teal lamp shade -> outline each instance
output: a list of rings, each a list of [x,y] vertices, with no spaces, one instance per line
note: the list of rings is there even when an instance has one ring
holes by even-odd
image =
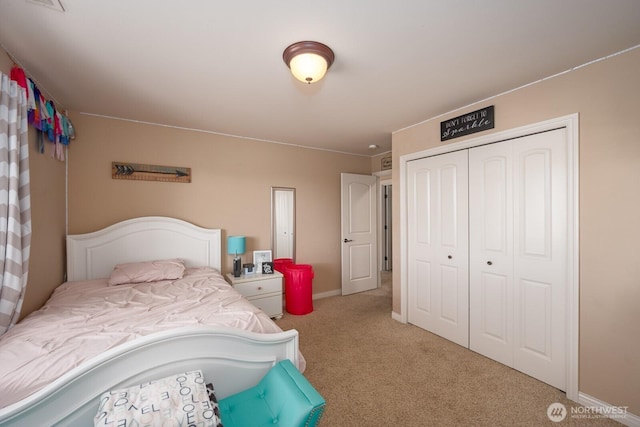
[[[227,251],[229,255],[234,255],[233,264],[233,273],[234,277],[241,277],[241,264],[242,266],[241,257],[238,255],[244,254],[245,250],[246,239],[245,236],[229,236],[227,242]]]
[[[245,236],[228,236],[227,246],[228,254],[233,255],[244,254],[245,252],[246,240]]]

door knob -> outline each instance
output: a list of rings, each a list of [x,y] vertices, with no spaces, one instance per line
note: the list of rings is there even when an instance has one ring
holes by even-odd
[[[487,261],[487,265],[491,266],[492,265],[492,261]]]
[[[448,257],[448,259],[452,259],[452,255],[448,255],[447,259]]]
[[[352,242],[353,240],[345,238],[344,241],[344,243]]]

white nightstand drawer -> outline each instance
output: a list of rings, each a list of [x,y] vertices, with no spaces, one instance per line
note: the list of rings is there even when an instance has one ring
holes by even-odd
[[[275,278],[273,279],[261,280],[252,282],[240,283],[233,285],[236,290],[247,297],[258,296],[271,293],[282,293],[282,280],[279,278]]]
[[[281,317],[283,311],[282,294],[260,298],[250,298],[249,301],[254,305],[262,310],[266,313],[271,317]]]
[[[250,302],[265,312],[271,317],[280,318],[283,314],[283,299],[282,297],[283,275],[277,271],[272,274],[265,274],[257,273],[250,275],[242,275],[239,277],[235,277],[230,273],[226,274],[227,281],[241,294]]]

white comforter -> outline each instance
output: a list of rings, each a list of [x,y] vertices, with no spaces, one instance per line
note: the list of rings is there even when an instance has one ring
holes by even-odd
[[[164,330],[201,324],[233,327],[261,333],[273,333],[282,331],[267,315],[247,301],[225,281],[218,271],[210,268],[187,269],[183,279],[131,285],[107,286],[107,279],[79,282],[68,282],[59,286],[43,308],[29,315],[0,338],[0,408],[16,402],[33,393],[84,361],[108,349],[141,336]]]

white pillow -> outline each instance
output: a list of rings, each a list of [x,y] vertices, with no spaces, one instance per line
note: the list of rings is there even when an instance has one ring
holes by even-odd
[[[151,282],[163,280],[176,280],[182,278],[184,274],[185,268],[184,261],[177,259],[163,260],[119,264],[115,266],[108,280],[109,285],[117,285],[131,283],[136,283]]]

